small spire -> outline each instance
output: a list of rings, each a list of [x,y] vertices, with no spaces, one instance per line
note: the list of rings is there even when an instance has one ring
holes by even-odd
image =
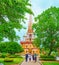
[[[32,15],[29,16],[28,28],[28,33],[33,33],[32,26]]]

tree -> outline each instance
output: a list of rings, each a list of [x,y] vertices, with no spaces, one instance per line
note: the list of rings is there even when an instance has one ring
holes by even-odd
[[[12,54],[19,53],[23,51],[23,48],[16,42],[2,42],[4,43],[0,43],[0,52],[3,53],[3,52]]]
[[[45,11],[40,15],[39,14],[36,18],[37,23],[33,24],[33,27],[35,31],[36,36],[36,40],[35,38],[34,42],[37,46],[41,48],[48,49],[49,52],[48,55],[52,55],[51,54],[52,51],[56,51],[59,46],[59,8],[53,7],[50,8]]]
[[[28,13],[32,14],[32,11],[27,7],[32,5],[29,3],[29,0],[0,0],[0,41],[2,41],[4,37],[9,39],[10,40],[14,41],[19,39],[19,36],[16,35],[15,28],[19,31],[23,26],[21,24],[22,20],[23,22],[25,18],[25,14]]]

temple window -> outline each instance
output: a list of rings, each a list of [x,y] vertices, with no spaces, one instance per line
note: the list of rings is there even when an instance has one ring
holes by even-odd
[[[27,54],[27,51],[26,52]]]
[[[26,49],[28,47],[26,44]]]
[[[31,48],[31,45],[30,46]]]
[[[34,51],[33,52],[34,54]]]

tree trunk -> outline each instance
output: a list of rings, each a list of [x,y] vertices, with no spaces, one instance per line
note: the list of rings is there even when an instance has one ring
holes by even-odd
[[[51,48],[48,54],[48,56],[50,56],[52,51],[52,50]]]
[[[51,43],[50,48],[50,52],[49,50],[48,56],[50,56],[52,51],[53,45],[53,43]]]

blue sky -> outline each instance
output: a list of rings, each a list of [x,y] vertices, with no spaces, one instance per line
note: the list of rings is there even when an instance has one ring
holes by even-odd
[[[59,7],[59,0],[30,0],[32,5],[32,8],[31,6],[33,13],[34,11],[35,17],[39,14],[40,14],[45,10],[51,7],[52,6],[54,6]],[[27,28],[26,30],[22,29],[22,31],[21,29],[19,33],[16,29],[16,34],[20,36],[21,37],[19,41],[20,43],[20,40],[23,40],[23,36],[26,34]],[[24,27],[25,25],[26,29],[28,25],[28,20],[24,21],[27,23],[25,24],[22,23]],[[26,16],[29,20],[29,14],[26,14]]]
[[[59,0],[30,0],[32,5],[32,8],[31,6],[33,13],[34,11],[35,17],[39,14],[40,14],[45,10],[51,7],[52,6],[54,6],[59,7]],[[26,30],[23,29],[19,32],[17,32],[17,36],[18,35],[22,38],[19,40],[21,40],[25,39],[23,37],[26,33],[27,29]],[[28,20],[25,21],[26,23],[24,26],[27,28],[28,22]],[[27,13],[26,17],[29,19],[29,15]]]
[[[31,0],[32,8],[33,11],[36,16],[39,14],[42,14],[40,13],[52,6],[54,6],[59,7],[59,0]]]

